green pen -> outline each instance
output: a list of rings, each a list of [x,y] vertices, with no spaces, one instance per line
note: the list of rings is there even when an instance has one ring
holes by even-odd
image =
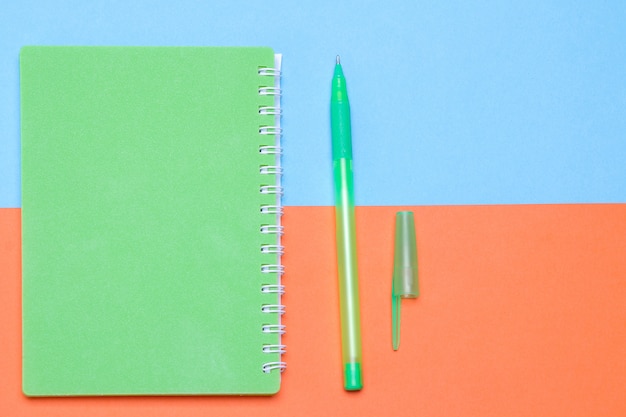
[[[347,93],[346,83],[340,62],[339,56],[337,56],[331,90],[331,117],[332,147],[335,193],[336,240],[338,268],[341,326],[342,359],[345,390],[354,391],[362,389],[362,360],[359,299],[355,233],[351,130],[350,117],[350,108]]]

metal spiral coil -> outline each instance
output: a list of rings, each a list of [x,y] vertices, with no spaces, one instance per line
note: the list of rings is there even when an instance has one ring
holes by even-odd
[[[260,308],[263,313],[272,314],[278,314],[283,315],[285,312],[285,306],[280,304],[266,304],[268,305],[264,305]]]
[[[283,208],[282,206],[274,205],[264,205],[260,207],[260,212],[264,214],[274,214],[280,216],[282,216],[283,212]]]
[[[286,362],[280,361],[276,361],[278,362],[269,362],[264,364],[262,368],[264,373],[269,373],[275,370],[280,370],[278,371],[283,372],[286,368]]]
[[[284,285],[274,284],[266,284],[261,286],[261,292],[263,293],[267,293],[278,294],[282,295],[285,293],[285,289]]]
[[[259,151],[261,154],[268,155],[282,155],[282,148],[278,146],[269,145],[259,146]]]
[[[280,255],[284,254],[284,246],[280,245],[262,245],[261,248],[261,253],[272,254],[280,254]]]
[[[261,165],[259,170],[261,175],[282,175],[283,171],[282,167],[275,165]]]
[[[275,203],[261,205],[260,210],[261,214],[271,220],[260,225],[259,232],[263,235],[275,235],[275,243],[269,244],[262,244],[260,250],[263,255],[267,255],[270,262],[261,264],[260,269],[261,274],[275,274],[277,283],[262,285],[260,290],[262,294],[273,295],[274,302],[269,302],[261,306],[261,313],[278,316],[278,324],[262,324],[261,331],[265,334],[276,334],[280,337],[285,331],[285,326],[280,323],[280,316],[285,313],[285,306],[280,303],[280,297],[285,293],[285,287],[279,282],[285,268],[281,265],[280,258],[284,251],[284,247],[281,243],[281,237],[284,231],[280,221],[283,211],[281,197],[284,191],[280,181],[283,171],[280,162],[282,151],[280,141],[283,131],[280,125],[280,118],[282,114],[280,103],[281,90],[280,85],[280,57],[276,61],[276,68],[258,67],[258,75],[262,77],[272,77],[274,81],[274,86],[260,86],[258,90],[259,96],[272,96],[275,104],[259,106],[258,115],[270,117],[273,123],[264,123],[259,125],[258,134],[262,136],[274,136],[275,142],[271,145],[264,144],[259,147],[259,152],[264,158],[273,157],[273,162],[259,165],[259,175],[272,176],[271,185],[262,182],[259,189],[259,193],[264,196],[275,195]],[[279,355],[278,360],[286,351],[286,345],[280,344],[280,339],[277,344],[264,344],[261,351],[266,354]],[[262,364],[262,372],[269,373],[276,371],[283,372],[286,367],[286,362],[273,360]],[[269,296],[268,301],[273,298]]]
[[[275,353],[284,354],[286,351],[286,345],[279,344],[277,345],[264,345],[262,349],[264,353]]]

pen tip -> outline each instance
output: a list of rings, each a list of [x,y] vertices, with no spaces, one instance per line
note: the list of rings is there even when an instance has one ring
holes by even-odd
[[[340,57],[338,54],[336,57],[336,64],[339,65],[340,65]]]

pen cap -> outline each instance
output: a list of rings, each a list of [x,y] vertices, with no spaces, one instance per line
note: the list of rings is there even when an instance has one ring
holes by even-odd
[[[419,296],[417,255],[414,216],[413,212],[407,211],[400,211],[396,213],[395,236],[394,264],[393,281],[393,295],[405,298],[415,298]]]

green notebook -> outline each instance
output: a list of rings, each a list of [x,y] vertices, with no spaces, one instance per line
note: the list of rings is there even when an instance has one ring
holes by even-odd
[[[280,199],[279,57],[269,48],[150,47],[32,47],[21,49],[21,85],[23,261],[23,391],[28,396],[270,394],[278,392],[283,363],[281,286]]]

